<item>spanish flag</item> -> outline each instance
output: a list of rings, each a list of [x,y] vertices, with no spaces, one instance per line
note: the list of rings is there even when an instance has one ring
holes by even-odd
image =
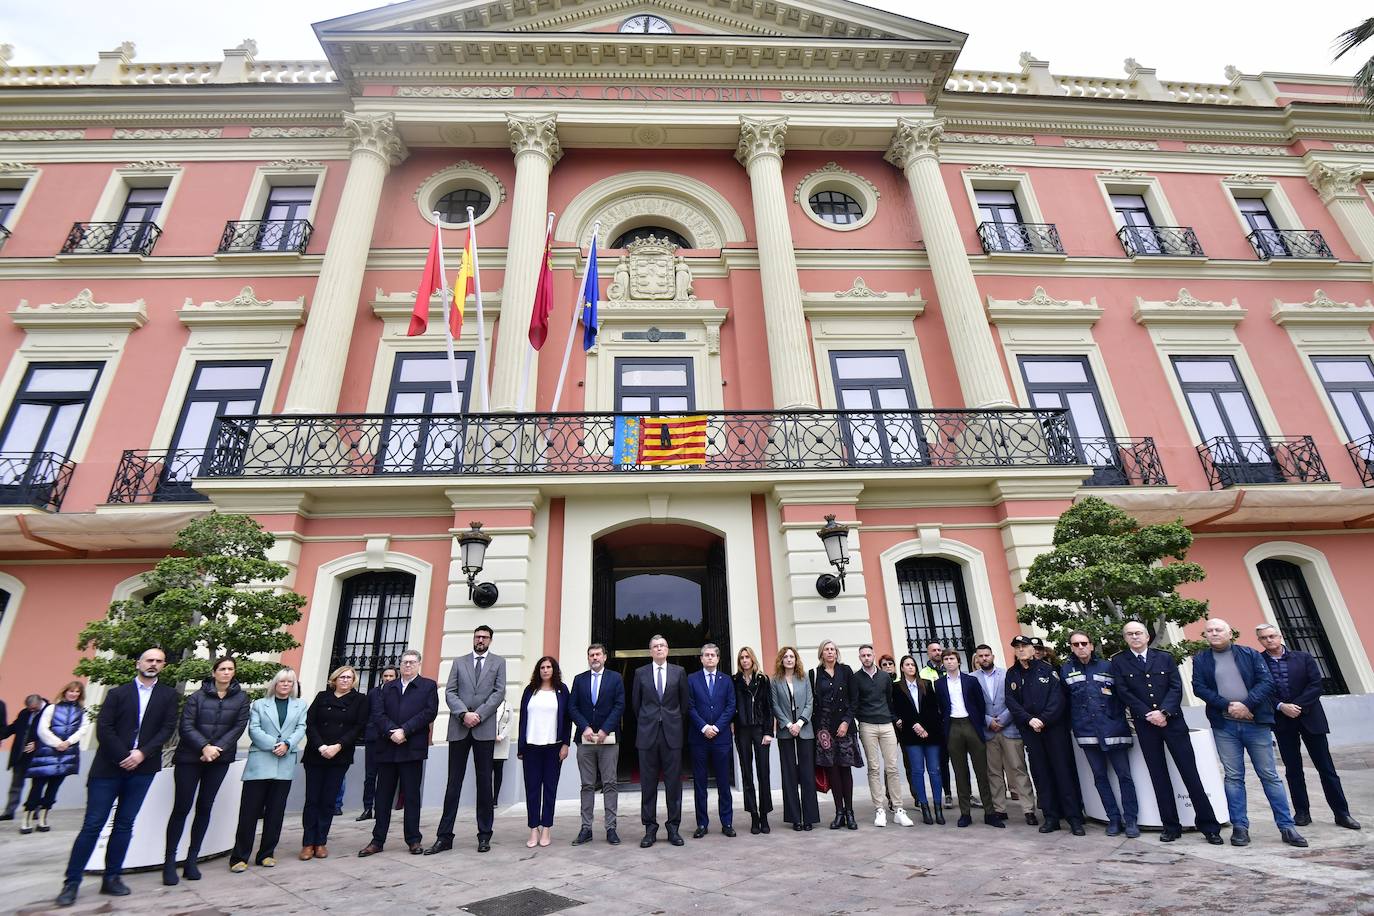
[[[642,418],[640,425],[638,463],[644,465],[705,465],[708,417],[702,415],[665,418]]]
[[[450,331],[453,339],[458,340],[461,336],[461,332],[466,298],[475,291],[476,253],[471,227],[469,228],[466,243],[461,258],[460,266],[454,286],[454,299],[449,318]]]

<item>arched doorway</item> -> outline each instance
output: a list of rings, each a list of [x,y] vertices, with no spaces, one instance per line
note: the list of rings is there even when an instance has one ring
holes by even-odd
[[[712,641],[721,648],[722,671],[728,671],[731,656],[724,540],[710,531],[683,525],[639,525],[606,534],[594,543],[593,554],[592,641],[603,643],[608,649],[608,667],[624,676],[628,690],[635,670],[649,662],[648,642],[655,633],[664,635],[670,646],[670,660],[692,672],[700,669],[700,646]],[[639,782],[634,716],[627,710],[620,742],[620,778]]]

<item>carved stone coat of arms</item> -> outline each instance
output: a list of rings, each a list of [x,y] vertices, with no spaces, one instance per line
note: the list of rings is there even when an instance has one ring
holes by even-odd
[[[675,255],[676,246],[667,240],[650,236],[632,241],[627,248],[627,255],[618,262],[614,272],[614,279],[607,291],[607,298],[612,301],[684,301],[693,299],[691,273],[685,259]]]

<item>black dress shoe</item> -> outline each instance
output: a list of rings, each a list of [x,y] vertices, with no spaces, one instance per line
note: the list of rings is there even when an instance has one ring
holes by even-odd
[[[1284,828],[1280,830],[1282,841],[1286,844],[1297,847],[1304,848],[1308,847],[1308,842],[1295,828]]]
[[[1039,823],[1037,816],[1034,812],[1025,812],[1025,823],[1030,826],[1037,826]]]
[[[708,828],[704,826],[698,826],[694,831],[692,835],[693,839],[699,839],[705,837],[708,832]]]
[[[621,841],[617,831],[613,828],[607,830],[606,835],[607,843],[611,845],[620,845]]]
[[[479,838],[477,845],[477,851],[480,853],[484,853],[489,852],[491,847],[489,838]]]
[[[808,822],[803,825],[802,829],[805,831],[812,831],[813,827],[813,823]]]
[[[994,814],[988,814],[984,816],[984,823],[991,826],[1005,829],[1005,821]]]
[[[655,843],[656,837],[656,830],[653,828],[647,828],[644,836],[640,843],[640,848],[649,848]]]
[[[845,819],[847,829],[852,830],[857,830],[858,828],[857,821],[853,809],[851,808],[846,810]]]
[[[679,847],[684,845],[685,841],[677,830],[668,830],[668,839],[671,844]]]
[[[964,828],[970,826],[972,822],[972,817],[968,814],[964,814],[959,817],[956,827]]]
[[[1085,836],[1086,832],[1083,824],[1076,822],[1070,822],[1070,830],[1073,836]]]
[[[428,848],[423,851],[425,855],[432,855],[444,852],[449,851],[453,848],[452,840],[438,839]]]
[[[1224,842],[1219,832],[1203,833],[1207,842],[1212,845],[1223,845]]]
[[[1309,826],[1312,822],[1310,812],[1306,811],[1294,813],[1294,823],[1298,826]]]
[[[365,808],[355,820],[358,821],[362,821],[374,819],[374,813],[372,808]]]
[[[1361,829],[1361,824],[1350,815],[1345,814],[1335,817],[1335,824],[1348,829],[1357,830]]]
[[[99,893],[112,896],[127,896],[131,894],[131,890],[122,881],[117,875],[117,877],[103,878]]]
[[[1250,839],[1248,828],[1238,827],[1233,827],[1232,834],[1230,840],[1231,845],[1239,847],[1249,845]]]
[[[10,821],[15,819],[15,813],[12,811],[7,811],[0,814],[0,821]],[[65,891],[65,885],[64,887],[64,893]]]
[[[836,809],[835,816],[829,826],[829,829],[835,830],[843,828],[845,823],[843,809]]]
[[[1061,825],[1058,819],[1047,819],[1046,822],[1039,827],[1038,832],[1042,834],[1047,834],[1061,830]]]
[[[768,820],[767,812],[761,815],[760,814],[759,823],[760,833],[765,834],[769,834],[771,830]]]
[[[591,841],[593,837],[592,829],[583,827],[580,831],[570,845],[577,846],[582,845]]]
[[[800,821],[794,822],[791,826],[793,831],[799,832],[804,830],[804,825]]]
[[[55,901],[55,905],[59,907],[66,907],[74,905],[76,901],[79,889],[79,882],[68,882],[63,885],[62,890]]]
[[[383,847],[374,843],[370,843],[359,851],[357,855],[361,858],[369,857],[383,851]]]
[[[411,855],[421,855],[425,853],[425,849],[421,843],[408,844],[408,850]]]
[[[727,825],[722,828],[722,833],[727,837],[733,838],[737,835],[735,830],[732,825]]]
[[[1170,843],[1180,839],[1182,832],[1166,829],[1159,835],[1159,841],[1165,843]]]

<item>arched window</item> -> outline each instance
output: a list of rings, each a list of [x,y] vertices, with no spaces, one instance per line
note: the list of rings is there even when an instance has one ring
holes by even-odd
[[[810,208],[823,221],[837,225],[846,225],[860,221],[864,214],[863,207],[857,199],[842,191],[826,190],[811,195],[808,201]]]
[[[1339,668],[1324,627],[1300,567],[1290,561],[1270,558],[1257,563],[1257,567],[1273,612],[1286,646],[1290,649],[1307,652],[1313,656],[1323,676],[1323,692],[1327,694],[1347,694],[1349,690]]]
[[[329,671],[347,663],[359,671],[359,689],[367,690],[379,682],[382,669],[399,665],[400,654],[407,649],[415,588],[415,575],[397,572],[368,572],[350,578],[344,582]]]
[[[441,196],[435,206],[443,221],[450,224],[465,224],[467,220],[467,207],[472,206],[474,219],[480,218],[491,205],[491,198],[484,190],[468,187],[451,191]]]
[[[961,566],[955,562],[937,558],[920,557],[899,561],[896,567],[908,652],[920,660],[924,658],[926,644],[931,640],[937,640],[946,648],[951,648],[961,653],[967,662],[971,659],[975,642]]]
[[[666,241],[681,248],[692,248],[691,242],[675,231],[659,226],[644,226],[626,231],[616,238],[610,248],[615,249],[625,248],[634,241],[652,236],[656,239]]]

